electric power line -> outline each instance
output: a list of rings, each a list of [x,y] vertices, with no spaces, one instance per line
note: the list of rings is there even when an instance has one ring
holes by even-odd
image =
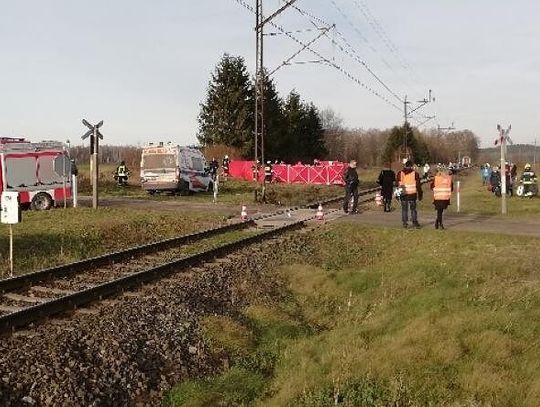
[[[341,39],[351,51],[347,51],[342,45],[338,43],[332,38],[330,38],[325,32],[325,36],[330,40],[332,44],[336,45],[339,49],[341,51],[351,58],[355,60],[365,68],[375,79],[378,82],[393,96],[401,103],[403,103],[402,98],[397,95],[368,65],[368,64],[359,57],[356,51],[342,33],[336,30],[336,32]],[[309,19],[313,18],[310,14],[301,9],[296,6],[291,6],[295,9],[301,14]],[[315,25],[313,21],[310,22]]]
[[[371,68],[358,56],[358,53],[355,49],[339,30],[335,29],[334,31],[341,39],[346,47],[350,49],[350,52],[344,49],[342,45],[341,45],[332,38],[330,38],[326,35],[333,45],[336,45],[342,52],[362,65],[377,81],[401,103],[405,101],[400,97],[382,81],[379,76],[375,74]],[[297,6],[291,6],[296,10],[309,19],[311,19],[311,23],[316,27],[314,20],[320,23],[328,25],[329,23],[325,20],[305,10],[301,9]],[[410,116],[419,126],[421,126],[436,116],[432,115],[429,116],[416,111],[411,113],[411,115],[416,115],[421,117],[422,121],[420,119]],[[341,10],[336,4],[337,11]],[[335,4],[333,0],[330,1]]]
[[[290,33],[281,26],[273,22],[269,22],[269,24],[286,36],[319,58],[327,64],[339,71],[351,80],[372,94],[401,112],[401,108],[392,102],[386,97],[362,81],[345,69],[327,58],[317,51],[313,49]],[[256,12],[251,5],[247,4],[245,0],[234,0],[249,11],[255,14]]]
[[[353,30],[359,36],[361,40],[365,42],[367,47],[374,53],[378,56],[384,65],[391,71],[395,74],[398,75],[396,71],[390,64],[379,52],[374,46],[372,46],[368,39],[363,34],[359,28],[355,25],[343,10],[342,8],[338,6],[334,0],[330,0],[331,3],[341,16]]]
[[[404,69],[409,71],[413,76],[413,78],[419,86],[418,75],[412,67],[402,55],[399,49],[389,37],[382,25],[373,14],[365,1],[352,0],[353,4],[356,6],[377,35],[388,49],[395,57],[398,62]]]

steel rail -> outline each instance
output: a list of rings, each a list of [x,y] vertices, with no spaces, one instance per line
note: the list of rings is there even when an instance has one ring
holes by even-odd
[[[152,268],[134,273],[111,281],[39,304],[28,307],[12,313],[0,316],[0,334],[8,334],[17,328],[62,312],[73,310],[82,305],[113,295],[142,284],[165,277],[173,273],[228,254],[257,242],[304,226],[304,221],[298,221],[287,225],[244,238],[195,254]]]
[[[337,202],[343,199],[342,195],[319,201],[278,210],[272,213],[255,216],[245,222],[239,222],[228,225],[215,227],[198,232],[143,245],[74,262],[62,265],[40,270],[9,278],[0,280],[0,293],[4,293],[24,288],[33,284],[45,281],[54,278],[68,275],[135,257],[173,247],[190,243],[223,233],[242,229],[250,226],[254,226],[256,220],[265,219],[288,212],[308,208],[316,208],[320,204],[329,204]],[[381,189],[380,187],[374,187],[359,191],[359,196],[363,196],[377,191]]]
[[[3,293],[23,288],[39,282],[79,272],[132,258],[138,256],[162,250],[176,246],[190,243],[223,233],[243,229],[249,226],[254,226],[255,222],[251,220],[246,222],[239,222],[228,225],[215,227],[198,232],[143,245],[134,247],[124,250],[106,254],[59,266],[49,268],[5,279],[0,280],[0,293]]]

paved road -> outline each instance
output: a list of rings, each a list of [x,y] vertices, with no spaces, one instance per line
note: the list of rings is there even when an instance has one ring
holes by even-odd
[[[444,224],[447,231],[453,230],[492,233],[500,233],[514,235],[540,237],[540,221],[528,219],[504,218],[491,216],[449,213],[444,215]],[[353,215],[348,215],[340,218],[335,222],[348,222],[396,228],[401,228],[401,209],[399,208],[389,213],[385,213],[381,210],[367,210],[359,214]],[[419,213],[419,222],[423,228],[434,229],[435,217],[435,211],[423,211]]]
[[[540,220],[509,218],[504,219],[499,216],[473,215],[450,213],[444,213],[444,224],[447,230],[472,231],[490,233],[502,233],[513,235],[540,237]],[[105,207],[127,207],[137,209],[153,209],[177,211],[186,208],[223,214],[225,216],[239,217],[240,208],[236,205],[215,205],[211,203],[197,203],[186,201],[158,201],[118,197],[108,198],[100,199],[100,204]],[[366,209],[361,214],[341,216],[333,221],[340,222],[355,222],[368,225],[377,225],[385,227],[401,228],[401,215],[400,206],[388,214],[379,209]],[[434,229],[435,211],[419,211],[419,221],[423,228]],[[277,207],[265,207],[258,205],[248,207],[250,217],[262,212],[269,212],[277,209]],[[91,200],[88,196],[81,199],[82,206],[91,206]],[[296,215],[287,220],[283,214],[285,223],[297,219]],[[298,214],[306,215],[301,210]]]

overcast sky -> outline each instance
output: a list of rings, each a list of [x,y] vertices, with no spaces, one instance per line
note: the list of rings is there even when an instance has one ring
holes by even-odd
[[[0,136],[26,136],[35,142],[42,139],[69,140],[74,144],[81,144],[80,137],[85,131],[80,119],[105,122],[102,130],[107,144],[140,144],[150,141],[173,141],[181,144],[196,143],[198,106],[204,99],[210,75],[223,52],[244,57],[251,73],[254,69],[254,15],[235,0],[92,0],[2,0],[0,19]],[[426,116],[438,116],[424,125],[470,129],[480,137],[483,146],[491,145],[496,136],[496,123],[506,126],[511,123],[514,142],[540,142],[540,47],[540,2],[533,0],[504,1],[500,0],[407,0],[298,0],[295,4],[301,11],[291,8],[273,21],[281,27],[305,44],[319,34],[313,23],[320,29],[331,23],[337,26],[311,46],[320,56],[306,50],[292,61],[301,62],[280,68],[273,77],[282,96],[295,88],[305,100],[312,102],[321,109],[330,108],[342,117],[346,126],[356,128],[386,128],[403,122],[403,96],[413,101],[422,100],[432,88],[435,101],[417,111]],[[283,34],[265,37],[265,65],[271,71],[298,49],[299,45]],[[284,3],[277,0],[264,0],[266,15]],[[279,32],[278,28],[267,25],[267,33]],[[336,66],[320,62],[321,56]],[[254,0],[245,0],[246,5],[254,5]]]

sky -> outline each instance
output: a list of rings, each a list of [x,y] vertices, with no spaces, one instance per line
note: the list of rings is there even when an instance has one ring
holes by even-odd
[[[391,0],[298,0],[265,27],[265,37],[265,66],[270,72],[325,30],[320,38],[272,75],[282,97],[295,89],[305,101],[314,103],[319,109],[332,109],[349,128],[385,128],[403,124],[403,101],[406,95],[413,110],[431,89],[434,100],[417,110],[411,121],[415,125],[434,115],[422,128],[439,127],[471,130],[480,138],[482,147],[492,146],[497,134],[495,125],[512,126],[511,137],[515,143],[540,143],[540,120],[538,95],[540,91],[540,2],[533,0],[504,1],[500,0],[411,0],[406,2]],[[255,0],[95,0],[91,2],[79,0],[2,0],[0,19],[0,136],[28,138],[33,141],[52,139],[79,145],[86,130],[80,120],[84,118],[93,123],[103,120],[104,143],[138,145],[154,141],[170,141],[182,144],[196,144],[197,118],[212,72],[224,53],[244,58],[252,75],[255,63],[255,15],[242,5],[254,6]],[[279,0],[263,0],[264,14],[269,15],[284,3]]]

